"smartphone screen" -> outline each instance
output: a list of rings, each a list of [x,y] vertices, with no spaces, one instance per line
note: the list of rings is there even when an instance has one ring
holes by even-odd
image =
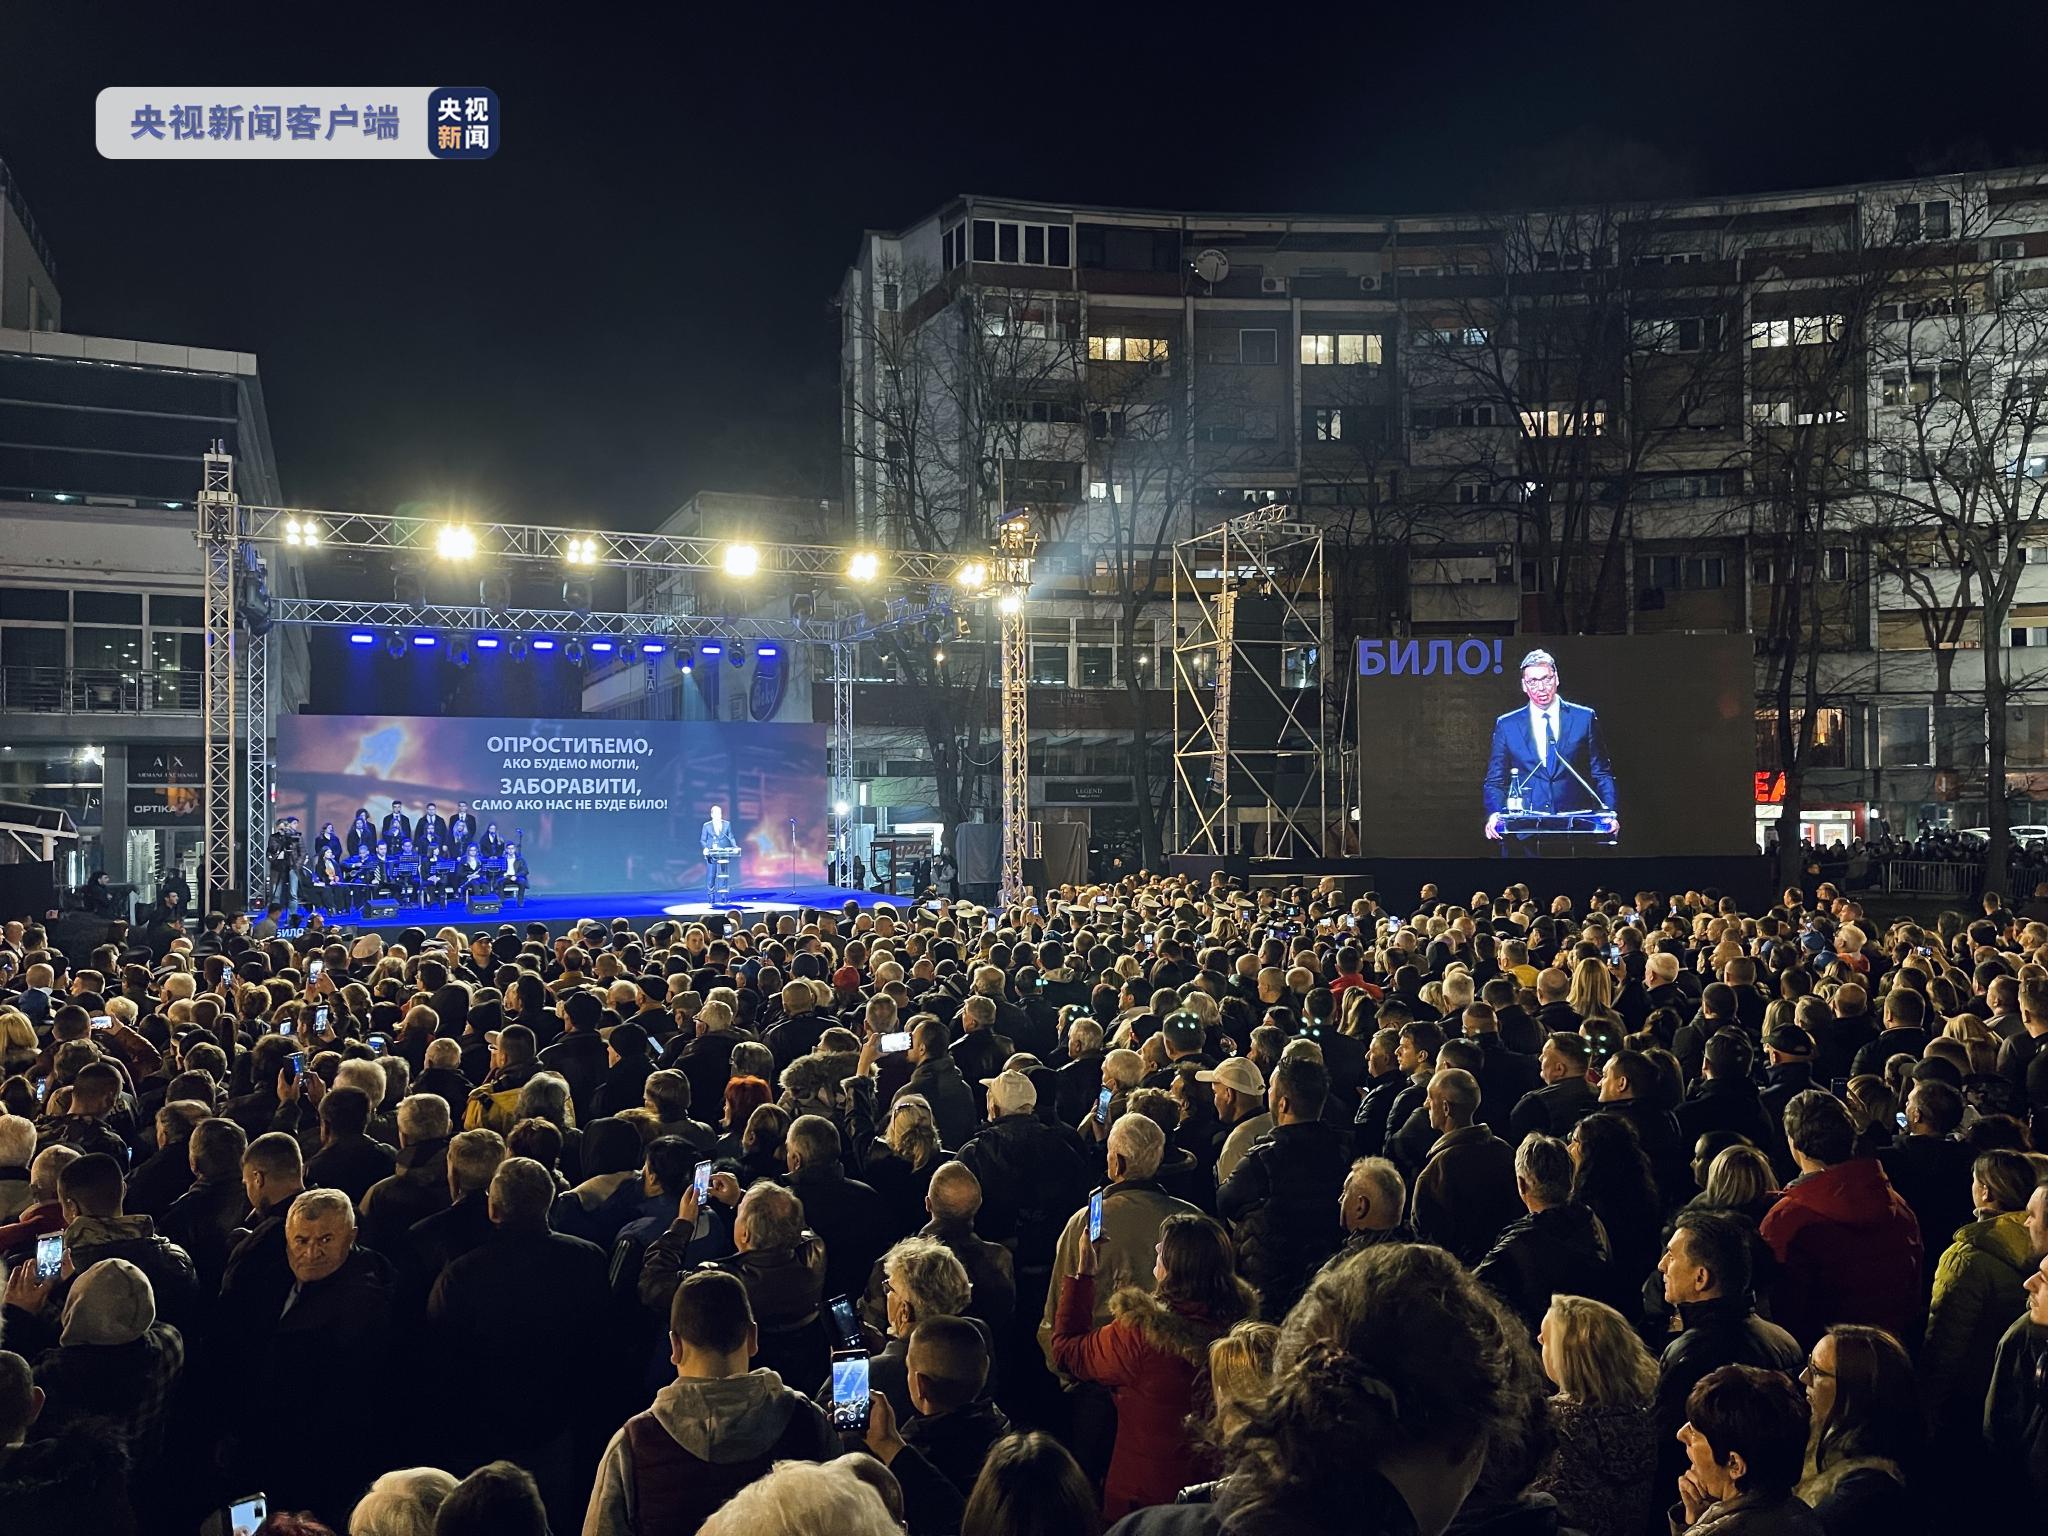
[[[383,1036],[371,1036],[367,1043],[373,1055],[381,1056],[386,1054],[388,1049],[388,1042]]]
[[[104,1015],[90,1016],[90,1028],[97,1030],[104,1030],[110,1028],[112,1021],[110,1015]]]
[[[1103,1224],[1103,1193],[1099,1189],[1090,1196],[1088,1226],[1088,1237],[1091,1242],[1099,1240],[1102,1236]]]
[[[60,1271],[64,1254],[64,1237],[62,1233],[49,1233],[37,1239],[35,1262],[37,1280],[46,1281],[57,1279]]]
[[[1849,1080],[1847,1076],[1838,1076],[1831,1079],[1829,1092],[1839,1099],[1846,1099]]]
[[[832,1421],[835,1429],[863,1431],[867,1428],[870,1410],[870,1394],[869,1356],[863,1353],[835,1357],[832,1362]]]
[[[314,1025],[316,1029],[325,1031],[329,1026],[330,1016],[330,1010],[328,1006],[323,1005],[315,1008],[314,1013]]]
[[[36,1078],[36,1097],[39,1105],[46,1103],[49,1087],[49,1081],[48,1077]]]
[[[1907,1113],[1903,1110],[1896,1112],[1895,1120],[1898,1130],[1902,1132],[1907,1129]]]
[[[709,1199],[713,1165],[713,1161],[705,1160],[696,1165],[694,1177],[694,1186],[700,1206]]]
[[[306,1056],[304,1051],[291,1053],[287,1060],[287,1070],[289,1079],[295,1081],[304,1073],[306,1062]]]
[[[998,928],[998,919],[993,916],[989,916],[985,921],[984,933],[989,934],[993,934],[997,932]]]
[[[315,957],[308,962],[307,971],[307,977],[309,982],[317,980],[324,971],[324,960]]]
[[[1099,1092],[1094,1116],[1099,1124],[1107,1124],[1113,1099],[1113,1090],[1105,1086]]]
[[[909,1050],[911,1042],[911,1036],[909,1032],[884,1033],[880,1039],[880,1050],[884,1053],[898,1053]]]
[[[294,1036],[296,1032],[296,1024],[294,1020],[288,1017],[280,1020],[279,1025],[279,1031],[281,1035],[288,1038]]]
[[[228,1536],[252,1536],[267,1519],[267,1497],[259,1492],[236,1500],[228,1508],[227,1516]]]
[[[842,1295],[832,1298],[828,1303],[828,1309],[839,1348],[850,1350],[860,1348],[862,1337],[854,1303],[850,1297]]]

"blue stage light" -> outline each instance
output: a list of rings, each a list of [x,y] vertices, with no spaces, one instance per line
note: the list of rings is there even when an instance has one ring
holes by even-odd
[[[532,649],[536,651],[550,652],[556,649],[556,643],[553,639],[537,638],[531,642]]]
[[[700,654],[706,657],[717,657],[724,654],[724,648],[720,643],[713,641],[707,641],[699,647]]]
[[[501,642],[498,638],[487,636],[478,636],[475,641],[477,648],[487,650],[495,650],[500,648]]]
[[[363,646],[375,645],[376,637],[372,632],[359,632],[350,633],[349,642],[354,645]]]
[[[614,643],[608,640],[592,640],[589,645],[589,649],[594,653],[611,653],[615,648]]]
[[[779,646],[773,642],[766,642],[759,645],[756,650],[757,658],[773,658],[779,656]]]
[[[412,644],[418,647],[435,647],[439,642],[436,636],[429,634],[417,634],[412,637]]]

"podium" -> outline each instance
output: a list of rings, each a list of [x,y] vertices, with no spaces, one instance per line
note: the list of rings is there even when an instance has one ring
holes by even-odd
[[[1608,810],[1559,812],[1506,812],[1500,817],[1501,849],[1503,857],[1541,858],[1572,857],[1591,850],[1612,849],[1619,843],[1614,814]]]
[[[737,848],[708,850],[703,854],[707,867],[710,902],[714,905],[731,905],[731,876],[740,858],[740,852]]]

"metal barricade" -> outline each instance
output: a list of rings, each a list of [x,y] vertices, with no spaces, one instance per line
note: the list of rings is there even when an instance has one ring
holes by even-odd
[[[1938,899],[1967,900],[1977,896],[1983,885],[1982,863],[1940,860],[1894,859],[1884,863],[1884,889],[1889,894]]]

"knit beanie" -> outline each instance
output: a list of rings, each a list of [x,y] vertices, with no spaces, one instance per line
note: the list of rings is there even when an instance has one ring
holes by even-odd
[[[134,1264],[118,1257],[95,1262],[73,1281],[64,1305],[60,1342],[65,1346],[82,1345],[113,1346],[128,1344],[141,1337],[156,1322],[156,1310],[151,1280]]]

